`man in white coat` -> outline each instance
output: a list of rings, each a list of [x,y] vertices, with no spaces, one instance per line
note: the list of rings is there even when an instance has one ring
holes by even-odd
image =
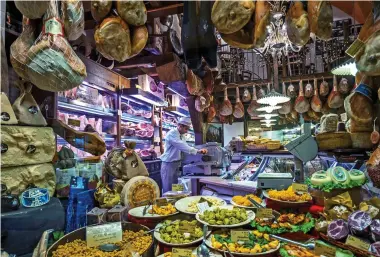
[[[180,175],[179,169],[181,165],[181,153],[183,152],[189,154],[207,154],[207,149],[197,149],[188,145],[186,141],[182,136],[187,133],[191,125],[191,119],[183,116],[178,122],[177,128],[172,129],[166,134],[165,141],[165,150],[163,154],[160,158],[162,160],[161,169],[161,176],[163,188],[163,193],[171,190],[172,184],[178,184],[178,178]]]

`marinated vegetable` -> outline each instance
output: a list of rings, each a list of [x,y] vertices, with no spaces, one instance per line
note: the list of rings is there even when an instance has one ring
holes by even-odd
[[[153,205],[152,209],[149,210],[149,213],[152,214],[162,215],[164,216],[176,213],[177,211],[173,205],[169,203],[169,204],[165,206],[161,206]]]
[[[216,206],[220,206],[223,205],[224,202],[221,201],[214,198],[207,197],[203,197],[208,202],[210,207]],[[200,200],[197,200],[193,201],[189,204],[187,209],[186,211],[194,213],[198,212],[197,204],[198,204]]]
[[[249,241],[245,241],[244,243],[238,242],[233,242],[231,237],[228,231],[221,231],[214,233],[211,237],[211,241],[212,247],[220,250],[227,251],[227,249],[232,252],[252,254],[257,253],[263,253],[275,249],[279,246],[279,241],[271,239],[268,234],[262,233],[257,230],[253,230],[255,231],[250,231],[249,236]]]
[[[102,251],[96,247],[87,247],[86,241],[78,239],[63,245],[58,246],[57,250],[52,253],[52,257],[65,257],[69,256],[74,257],[95,257],[93,256],[102,257],[132,257],[132,251],[137,252],[141,255],[149,248],[152,243],[152,239],[151,234],[145,235],[143,230],[136,232],[127,230],[123,232],[123,237],[121,242],[116,243],[120,248],[120,250],[111,252],[106,252]]]
[[[201,228],[198,224],[196,220],[189,221],[185,220],[177,220],[173,222],[168,220],[167,220],[163,222],[163,226],[159,229],[160,236],[165,242],[177,244],[189,243],[194,241],[198,239],[203,236],[203,233]],[[187,224],[185,223],[189,223],[192,225],[197,225],[192,233],[180,233],[179,229],[180,225]]]
[[[247,220],[248,216],[246,209],[234,207],[232,210],[230,210],[222,208],[217,208],[213,210],[205,210],[204,213],[199,215],[199,218],[204,221],[210,224],[211,225],[232,225],[236,224],[241,223]]]
[[[269,190],[268,193],[269,197],[273,199],[284,201],[295,202],[301,202],[308,201],[312,200],[311,194],[305,193],[298,194],[298,192],[294,192],[292,188],[292,186],[291,186],[286,190],[279,190],[281,191],[275,190]]]
[[[262,200],[262,199],[257,196],[253,194],[249,194],[245,196],[234,196],[232,199],[233,202],[239,205],[250,207],[253,207],[253,205],[249,200],[248,198],[251,198],[257,202],[261,204]]]

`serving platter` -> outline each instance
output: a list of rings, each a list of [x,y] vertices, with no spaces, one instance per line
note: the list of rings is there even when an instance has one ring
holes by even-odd
[[[222,204],[218,206],[224,206],[228,204],[222,199],[214,196],[188,196],[190,197],[186,197],[179,200],[175,203],[175,208],[179,211],[187,214],[194,215],[198,212],[192,212],[188,210],[191,203],[195,201],[199,202],[202,197],[206,199],[212,199],[221,203]]]
[[[218,252],[214,250],[211,250],[210,253],[210,257],[223,257],[223,255]],[[195,248],[192,253],[195,256],[197,256],[197,248]],[[157,257],[165,257],[165,254],[162,254]]]
[[[294,205],[292,204],[296,205],[309,203],[309,201],[296,201],[298,202],[290,201],[285,201],[277,199],[276,199],[269,197],[269,195],[266,189],[264,192],[263,190],[263,196],[266,198],[276,202],[289,204]],[[308,194],[310,195],[309,192]]]
[[[156,219],[164,219],[168,217],[173,216],[179,213],[177,210],[175,213],[174,213],[166,215],[162,215],[154,214],[149,213],[150,210],[152,210],[152,205],[150,205],[147,209],[145,215],[143,213],[144,209],[146,206],[135,207],[135,208],[129,210],[128,214],[132,216],[133,217],[137,218]]]
[[[208,226],[218,228],[231,228],[240,227],[248,224],[253,220],[255,219],[255,213],[251,210],[247,210],[246,208],[247,215],[247,219],[243,222],[231,225],[212,225],[205,221],[201,220],[200,216],[201,214],[202,213],[197,213],[196,215],[196,219],[201,223]],[[224,205],[226,206],[221,206],[211,207],[206,210],[212,210],[210,211],[217,209],[217,208],[224,209],[232,210],[236,206],[230,205]]]

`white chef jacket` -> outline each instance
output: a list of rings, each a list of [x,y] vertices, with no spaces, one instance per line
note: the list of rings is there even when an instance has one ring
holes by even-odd
[[[181,159],[181,152],[182,152],[195,155],[198,151],[197,149],[188,145],[186,141],[179,132],[177,128],[174,128],[169,131],[166,135],[165,140],[165,151],[160,157],[160,159],[164,162],[173,162],[180,161]]]

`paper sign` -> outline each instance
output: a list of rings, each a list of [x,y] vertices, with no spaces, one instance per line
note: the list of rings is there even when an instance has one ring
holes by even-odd
[[[207,202],[209,206],[212,206],[214,204],[212,202],[203,197],[201,197],[199,201],[199,203]]]
[[[110,223],[102,225],[92,226],[90,226],[86,227],[86,237],[87,247],[96,247],[103,244],[110,243],[114,243],[122,241],[122,227],[121,222],[117,222],[115,223]]]
[[[273,214],[272,209],[268,208],[258,208],[256,213],[256,217],[260,219],[264,218],[268,218],[269,219],[273,218]]]
[[[183,185],[181,184],[172,184],[172,191],[183,191],[184,189]]]
[[[72,119],[69,118],[68,121],[68,125],[79,127],[80,127],[80,120]]]
[[[192,251],[194,250],[190,249],[176,248],[172,248],[172,257],[192,257]]]
[[[365,43],[359,39],[357,38],[350,46],[346,51],[346,55],[347,53],[350,57],[355,58],[355,57],[360,50],[365,46]]]
[[[168,202],[166,198],[159,198],[155,200],[155,204],[160,207],[165,206],[169,205],[168,204]]]
[[[199,211],[199,212],[203,213],[205,210],[209,208],[209,206],[208,202],[201,202],[203,203],[199,203],[198,202],[197,207]]]
[[[244,241],[249,241],[249,231],[247,230],[231,230],[231,239],[233,242]]]
[[[317,242],[315,246],[315,254],[318,256],[323,255],[329,257],[335,257],[336,255],[336,249],[335,247],[322,244],[321,244]]]
[[[295,192],[308,192],[308,186],[305,184],[293,183],[292,186],[292,190]]]
[[[197,226],[196,224],[188,223],[181,223],[179,224],[179,228],[178,230],[180,234],[188,233],[193,234],[195,230],[195,229]]]
[[[370,244],[358,238],[351,235],[350,234],[347,238],[346,243],[348,245],[350,245],[357,248],[362,250],[367,251],[369,250]]]

